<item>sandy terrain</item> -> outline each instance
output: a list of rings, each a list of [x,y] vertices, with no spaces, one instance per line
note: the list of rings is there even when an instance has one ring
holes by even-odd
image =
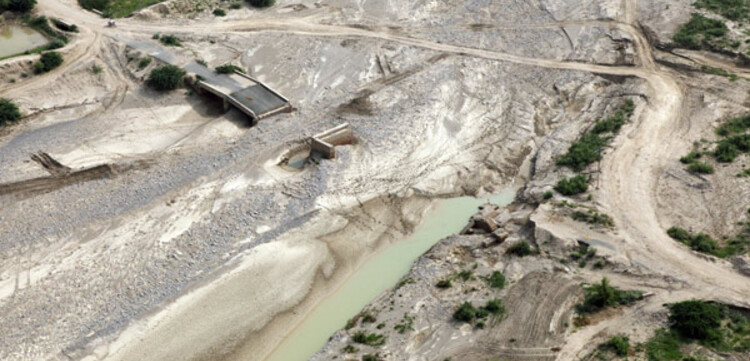
[[[577,281],[598,279],[600,272],[562,273],[549,259],[538,265],[486,263],[482,267],[517,271],[517,285],[507,291],[509,305],[521,310],[498,335],[486,334],[471,342],[439,343],[461,329],[422,335],[421,345],[389,349],[394,358],[459,354],[475,359],[511,348],[502,338],[519,330],[514,325],[552,325],[547,332],[519,334],[520,352],[542,359],[568,360],[587,351],[592,338],[657,311],[661,303],[700,296],[749,307],[750,282],[727,261],[706,258],[671,240],[663,231],[678,221],[692,220],[714,233],[733,224],[747,205],[725,206],[730,200],[748,198],[747,181],[717,179],[709,194],[675,197],[694,188],[689,174],[675,177],[678,160],[717,118],[746,111],[747,85],[743,81],[726,90],[726,80],[667,67],[667,59],[724,68],[745,77],[748,73],[724,59],[694,52],[667,53],[653,49],[643,25],[663,37],[690,14],[678,3],[659,20],[643,12],[658,3],[634,0],[585,2],[545,1],[536,6],[520,0],[501,4],[370,1],[281,2],[267,11],[241,9],[222,19],[179,11],[188,1],[176,0],[149,8],[109,29],[100,18],[79,8],[72,0],[40,0],[39,12],[75,23],[82,29],[62,51],[66,64],[50,73],[0,85],[0,95],[17,101],[27,117],[0,133],[0,183],[17,182],[50,175],[29,157],[42,150],[73,171],[108,164],[118,169],[113,175],[49,189],[0,195],[0,323],[0,359],[210,360],[252,348],[260,361],[322,297],[342,283],[370,253],[410,234],[433,199],[462,194],[488,194],[512,184],[523,187],[518,199],[533,204],[564,172],[554,167],[554,158],[596,120],[625,98],[636,101],[636,115],[605,152],[592,202],[612,215],[617,230],[598,234],[559,219],[547,208],[529,209],[520,217],[569,246],[577,237],[596,237],[613,245],[617,267],[606,271],[614,281],[655,292],[655,296],[634,310],[571,334],[564,328]],[[130,44],[150,42],[154,33],[178,35],[185,47],[168,50],[180,65],[200,58],[214,67],[231,61],[292,99],[295,112],[266,119],[253,128],[239,111],[222,112],[219,105],[184,89],[161,95],[142,85],[148,69],[138,70]],[[358,137],[355,145],[337,148],[338,158],[293,171],[277,166],[283,155],[309,136],[348,121]],[[3,60],[4,75],[18,78],[29,58]],[[437,307],[431,317],[443,317],[448,308]],[[89,71],[94,63],[105,68],[99,75]],[[535,303],[523,304],[530,294],[540,294]],[[560,353],[533,352],[555,346]],[[657,322],[643,321],[638,329],[652,327]],[[545,294],[538,286],[558,285]],[[331,356],[332,345],[316,357]]]

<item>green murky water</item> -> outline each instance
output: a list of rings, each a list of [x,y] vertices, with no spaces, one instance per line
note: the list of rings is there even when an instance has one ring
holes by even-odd
[[[477,207],[489,201],[494,204],[507,205],[512,201],[514,193],[508,190],[489,198],[480,199],[469,197],[461,197],[444,200],[426,215],[423,222],[411,236],[384,249],[371,257],[338,289],[322,301],[313,310],[297,328],[291,332],[265,361],[305,361],[323,347],[330,336],[345,326],[346,322],[382,292],[396,284],[400,278],[407,273],[415,260],[441,239],[459,232],[466,224],[471,216],[477,211]]]
[[[4,26],[0,26],[0,58],[16,54],[22,53],[27,50],[31,50],[44,45],[48,42],[46,38],[36,31],[27,27],[15,25],[6,25]]]

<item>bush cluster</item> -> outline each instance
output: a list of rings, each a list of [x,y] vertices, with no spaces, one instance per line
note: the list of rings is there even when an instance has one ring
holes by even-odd
[[[750,12],[750,3],[746,0],[697,0],[694,4],[695,7],[708,10],[721,15],[731,20],[735,21],[747,19]]]
[[[586,211],[575,211],[572,216],[574,220],[594,225],[598,225],[604,227],[614,227],[614,221],[608,214],[602,213],[594,209],[589,209]]]
[[[595,284],[589,287],[584,288],[585,295],[583,303],[576,305],[576,309],[579,314],[589,314],[597,312],[606,307],[616,307],[622,305],[627,305],[643,298],[643,293],[639,291],[623,291],[610,286],[607,278],[603,278],[601,283]]]
[[[487,301],[485,305],[477,308],[470,302],[464,302],[457,308],[453,315],[453,319],[457,321],[470,323],[476,320],[483,319],[491,315],[496,316],[500,316],[504,314],[506,310],[501,300],[495,298]]]
[[[505,277],[501,272],[497,271],[493,271],[490,275],[485,278],[486,281],[491,288],[502,289],[504,288],[506,282],[506,278]]]
[[[727,26],[721,20],[711,19],[699,14],[692,14],[691,19],[680,27],[673,37],[673,41],[677,45],[685,48],[697,50],[703,48],[711,48],[716,40],[723,37],[727,34],[728,30]]]
[[[172,35],[160,35],[159,40],[163,45],[175,47],[181,47],[182,45],[180,41],[176,36]]]
[[[222,9],[218,8],[216,9],[214,9],[212,13],[213,13],[213,15],[221,17],[226,16],[226,11]]]
[[[2,126],[16,121],[20,119],[21,115],[20,111],[17,105],[9,99],[4,98],[0,98],[0,126]]]
[[[557,164],[563,166],[569,167],[576,171],[580,171],[601,158],[601,149],[608,144],[612,136],[617,133],[633,113],[635,108],[633,100],[626,100],[613,115],[596,123],[592,129],[584,134],[579,140],[571,144],[566,154],[557,159]]]
[[[176,89],[180,84],[186,72],[178,67],[171,65],[166,65],[155,68],[151,72],[148,81],[148,85],[157,90],[162,91],[166,91]]]
[[[571,178],[562,179],[555,185],[554,189],[561,194],[566,196],[570,196],[580,194],[586,192],[588,189],[588,180],[586,176],[578,175]]]
[[[705,340],[721,325],[722,317],[720,308],[716,304],[698,300],[690,300],[669,305],[670,314],[669,319],[670,327],[684,337],[699,340]]]

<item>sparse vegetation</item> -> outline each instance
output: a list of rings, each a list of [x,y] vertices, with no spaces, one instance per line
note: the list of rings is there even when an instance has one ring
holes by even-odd
[[[473,271],[469,270],[462,270],[456,274],[456,278],[461,280],[465,282],[473,278]]]
[[[568,196],[580,194],[586,192],[588,189],[588,180],[586,176],[578,175],[573,177],[559,180],[554,189],[561,194]]]
[[[572,216],[574,220],[604,227],[614,227],[614,222],[612,218],[608,215],[604,213],[598,212],[597,210],[589,208],[587,211],[575,211]]]
[[[356,331],[352,337],[352,339],[354,342],[371,346],[382,346],[385,342],[385,336],[381,334],[373,333],[367,333],[363,331]]]
[[[58,53],[53,51],[49,51],[42,54],[39,60],[33,64],[34,71],[38,74],[48,72],[56,68],[63,63],[63,57]]]
[[[20,111],[17,105],[9,99],[4,98],[0,98],[0,126],[6,125],[10,123],[14,122],[20,119],[21,115]]]
[[[362,356],[362,361],[380,361],[380,359],[375,355],[370,354],[366,354]]]
[[[736,21],[747,19],[750,14],[750,2],[746,0],[697,0],[694,4],[695,7],[711,11],[731,20]]]
[[[585,296],[583,303],[576,305],[576,309],[579,314],[590,314],[595,313],[607,307],[616,307],[622,305],[628,305],[643,298],[643,293],[639,291],[623,291],[610,286],[607,278],[603,278],[600,283],[584,288]]]
[[[215,69],[217,73],[224,74],[235,73],[233,72],[237,71],[244,74],[245,70],[238,66],[231,64],[226,64],[219,66]]]
[[[359,351],[360,350],[356,347],[352,345],[347,345],[342,348],[342,352],[347,353],[355,353]]]
[[[97,64],[93,64],[91,68],[92,73],[95,74],[100,74],[103,70],[103,68]]]
[[[398,333],[403,334],[408,331],[410,331],[414,330],[413,325],[414,318],[406,313],[405,312],[401,320],[398,324],[394,325],[394,329],[398,331]]]
[[[186,72],[178,67],[171,65],[166,65],[153,69],[151,72],[147,83],[153,88],[160,91],[167,91],[176,89],[180,84]]]
[[[713,255],[720,258],[724,258],[746,253],[750,247],[750,227],[747,227],[736,236],[725,240],[723,246],[717,241],[708,235],[703,233],[693,234],[682,228],[676,227],[672,227],[666,232],[670,237],[688,246],[692,249],[699,252]]]
[[[240,9],[242,7],[241,3],[234,3],[230,5],[230,9],[237,10],[235,9]]]

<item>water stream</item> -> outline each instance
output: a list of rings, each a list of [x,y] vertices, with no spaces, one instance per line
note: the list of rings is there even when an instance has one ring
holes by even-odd
[[[510,189],[489,198],[479,199],[471,197],[461,197],[443,200],[425,216],[424,220],[414,233],[406,239],[395,243],[375,254],[347,279],[342,286],[320,302],[306,317],[277,347],[264,361],[306,361],[323,347],[330,336],[343,327],[349,319],[361,311],[363,307],[388,288],[393,287],[408,271],[415,260],[441,239],[457,233],[465,226],[471,216],[477,211],[477,207],[488,202],[500,205],[507,205],[512,201],[514,194]]]
[[[17,25],[5,25],[0,27],[0,58],[22,53],[27,50],[31,50],[44,45],[48,43],[48,41],[42,34],[30,28]]]

